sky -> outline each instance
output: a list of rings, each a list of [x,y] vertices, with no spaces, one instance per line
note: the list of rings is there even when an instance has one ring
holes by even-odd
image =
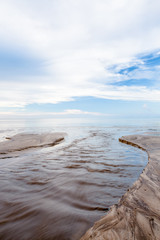
[[[13,115],[21,117],[45,116],[65,118],[69,116],[78,117],[126,117],[135,117],[144,118],[153,117],[160,118],[160,16],[160,0],[154,0],[72,0],[0,0],[0,117],[9,117]]]

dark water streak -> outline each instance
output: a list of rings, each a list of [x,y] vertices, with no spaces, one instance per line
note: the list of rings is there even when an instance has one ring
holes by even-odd
[[[83,131],[76,129],[72,132],[73,136],[64,143],[56,146],[40,149],[34,149],[26,151],[16,152],[7,156],[1,155],[0,160],[1,167],[0,172],[0,239],[5,240],[37,240],[41,239],[48,240],[78,240],[91,225],[102,216],[106,214],[110,206],[118,202],[119,199],[138,177],[147,162],[147,157],[145,153],[137,149],[133,149],[129,146],[123,146],[123,144],[118,142],[118,134],[124,134],[122,130],[103,128],[87,128]],[[75,137],[74,132],[79,131]]]

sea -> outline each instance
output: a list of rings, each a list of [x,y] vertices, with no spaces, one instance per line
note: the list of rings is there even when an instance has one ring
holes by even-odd
[[[52,147],[34,148],[15,152],[9,155],[0,154],[0,240],[79,240],[83,235],[94,223],[107,214],[110,208],[113,204],[117,204],[122,195],[127,191],[138,178],[148,161],[147,153],[137,148],[119,142],[119,138],[126,135],[137,134],[147,134],[158,135],[160,131],[160,122],[158,119],[152,120],[139,120],[131,119],[97,122],[90,119],[34,119],[0,119],[0,141],[7,141],[5,137],[10,137],[19,133],[37,133],[66,132],[67,134],[64,141]]]

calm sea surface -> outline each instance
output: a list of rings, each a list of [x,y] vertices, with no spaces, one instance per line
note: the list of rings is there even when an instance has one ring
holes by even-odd
[[[65,141],[56,146],[44,148],[32,149],[13,153],[12,155],[0,155],[0,240],[78,240],[93,223],[106,214],[110,206],[118,202],[120,198],[139,176],[147,162],[147,154],[141,150],[126,145],[119,142],[118,138],[124,135],[152,132],[156,134],[159,130],[157,126],[110,126],[90,126],[84,125],[70,126],[56,125],[53,121],[46,122],[28,121],[30,122],[18,121],[7,122],[0,120],[0,141],[6,140],[5,138],[21,132],[36,133],[62,131],[67,133]]]

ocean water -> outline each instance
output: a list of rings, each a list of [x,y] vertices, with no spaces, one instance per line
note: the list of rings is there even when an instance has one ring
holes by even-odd
[[[56,122],[50,119],[46,120],[16,120],[12,121],[0,120],[0,141],[6,141],[6,137],[19,133],[63,132],[67,132],[66,140],[55,146],[18,151],[8,155],[0,155],[0,240],[78,240],[85,232],[90,227],[99,219],[107,213],[111,205],[118,203],[120,198],[140,175],[148,160],[146,153],[139,149],[123,144],[118,141],[120,136],[132,134],[159,134],[160,130],[159,125],[153,123],[148,125],[140,124],[133,125],[121,124],[88,124],[64,122]]]

